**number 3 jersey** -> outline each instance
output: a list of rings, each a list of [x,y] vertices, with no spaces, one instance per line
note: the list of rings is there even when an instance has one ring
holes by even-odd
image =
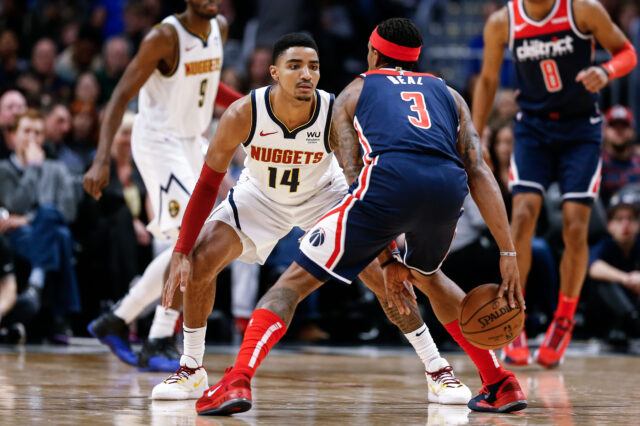
[[[572,0],[556,0],[549,14],[541,20],[537,21],[529,17],[524,8],[524,0],[512,0],[508,3],[509,25],[509,48],[512,53],[517,74],[519,94],[517,100],[521,108],[527,112],[550,118],[585,116],[594,112],[598,96],[587,91],[582,83],[574,81],[578,73],[593,64],[594,40],[592,35],[581,33],[574,20]]]
[[[251,103],[252,123],[250,133],[243,146],[246,153],[245,168],[240,178],[240,182],[248,180],[260,189],[271,200],[284,205],[299,205],[332,184],[336,176],[342,177],[342,171],[329,146],[329,136],[334,99],[334,95],[321,90],[315,89],[315,107],[309,122],[290,130],[279,119],[273,111],[270,99],[270,92],[274,86],[268,86],[251,91]]]
[[[370,163],[380,154],[387,152],[396,152],[427,155],[444,158],[455,162],[459,167],[463,165],[456,148],[459,124],[459,116],[456,104],[444,81],[432,75],[384,68],[378,70],[370,71],[360,75],[365,81],[355,110],[354,125],[363,151],[365,163]]]
[[[174,68],[169,75],[165,75],[156,68],[140,90],[139,103],[139,116],[143,126],[172,137],[181,138],[191,138],[202,135],[212,120],[213,109],[218,87],[223,57],[223,45],[217,19],[210,20],[210,32],[206,38],[201,38],[187,30],[175,14],[166,18],[161,22],[173,26],[177,36],[177,61]]]

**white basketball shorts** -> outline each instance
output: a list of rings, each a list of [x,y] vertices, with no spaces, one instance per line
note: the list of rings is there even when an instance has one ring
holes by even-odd
[[[154,217],[147,227],[156,238],[177,240],[178,233],[187,204],[202,169],[208,143],[204,137],[188,138],[175,138],[149,128],[142,123],[139,114],[135,119],[132,131],[132,150],[133,158],[145,184],[154,212]]]
[[[263,264],[279,240],[288,234],[293,228],[297,226],[306,231],[314,225],[322,216],[326,212],[341,201],[347,193],[348,187],[343,174],[339,172],[334,174],[330,182],[309,199],[298,205],[284,205],[273,201],[257,188],[244,173],[237,184],[231,189],[227,199],[214,209],[207,221],[221,221],[232,227],[241,239],[243,246],[243,252],[238,259],[244,262]]]

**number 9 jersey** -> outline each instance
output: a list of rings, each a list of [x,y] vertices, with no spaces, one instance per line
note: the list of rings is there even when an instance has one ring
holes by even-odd
[[[201,38],[186,29],[176,15],[165,17],[162,23],[173,26],[177,36],[177,59],[173,70],[167,76],[156,69],[140,90],[139,103],[139,116],[145,126],[170,137],[181,138],[194,138],[203,134],[212,120],[213,110],[219,82],[223,56],[223,45],[217,19],[210,19],[210,32],[206,38]]]
[[[333,181],[336,175],[342,175],[342,171],[329,146],[329,136],[334,99],[334,95],[316,88],[315,95],[315,107],[308,122],[294,129],[289,129],[278,118],[273,111],[270,100],[270,93],[273,86],[268,86],[251,91],[251,116],[252,123],[250,133],[243,146],[246,153],[245,168],[239,180],[241,182],[248,180],[271,200],[284,205],[299,205],[312,197]]]

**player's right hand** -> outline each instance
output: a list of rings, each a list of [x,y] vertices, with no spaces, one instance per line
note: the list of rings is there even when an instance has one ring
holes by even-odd
[[[393,308],[392,302],[397,308],[399,313],[407,315],[411,314],[411,309],[410,305],[417,306],[416,296],[411,283],[411,277],[409,269],[404,265],[399,262],[394,262],[384,267],[383,272],[388,307]]]
[[[108,162],[105,164],[94,161],[89,170],[85,173],[83,183],[85,191],[95,199],[98,200],[102,197],[102,190],[109,182],[110,167]]]
[[[502,282],[499,288],[498,297],[502,297],[506,292],[510,308],[516,308],[515,300],[517,300],[522,309],[526,309],[526,307],[520,283],[520,277],[516,257],[514,256],[500,256],[500,269],[502,280]]]
[[[191,264],[188,256],[179,252],[173,252],[171,260],[169,276],[164,288],[162,296],[162,306],[167,309],[171,307],[171,306],[176,289],[180,287],[181,292],[185,292],[191,273]]]

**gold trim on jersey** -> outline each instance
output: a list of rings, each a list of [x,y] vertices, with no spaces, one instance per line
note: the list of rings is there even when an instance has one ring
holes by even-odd
[[[209,31],[205,37],[204,35],[204,37],[189,30],[185,24],[182,21],[177,13],[173,14],[176,18],[176,19],[187,32],[193,36],[199,38],[202,42],[205,47],[207,46],[207,42],[212,30],[210,22]]]
[[[303,124],[296,127],[290,130],[279,118],[272,107],[270,95],[271,93],[271,89],[269,89],[269,93],[268,100],[269,102],[268,107],[272,114],[274,118],[276,118],[289,133],[294,133],[296,130],[308,125],[316,118],[316,109],[318,106],[317,92],[314,89],[314,108],[312,112],[311,116],[309,120]],[[271,88],[274,86],[270,86]]]

